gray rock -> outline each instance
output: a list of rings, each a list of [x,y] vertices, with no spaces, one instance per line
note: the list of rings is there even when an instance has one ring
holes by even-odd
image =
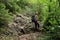
[[[34,27],[32,26],[33,24],[31,22],[31,17],[28,17],[22,14],[18,14],[14,19],[12,23],[7,26],[10,28],[10,31],[11,29],[14,34],[17,33],[17,34],[21,33],[22,30],[26,33],[31,30],[29,29]],[[22,33],[23,33],[23,32],[22,31]]]

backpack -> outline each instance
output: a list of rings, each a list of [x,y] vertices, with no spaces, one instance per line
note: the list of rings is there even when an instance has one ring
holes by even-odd
[[[36,20],[35,15],[33,15],[32,18],[32,22],[35,22]]]

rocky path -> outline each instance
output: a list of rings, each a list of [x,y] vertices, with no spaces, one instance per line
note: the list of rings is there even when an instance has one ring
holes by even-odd
[[[32,33],[19,36],[19,40],[37,40],[37,37],[40,37],[41,33],[39,32],[34,32],[36,33]]]

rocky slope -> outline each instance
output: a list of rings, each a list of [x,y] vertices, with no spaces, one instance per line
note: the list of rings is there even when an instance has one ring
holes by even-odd
[[[33,28],[33,26],[31,22],[31,17],[28,17],[22,14],[20,14],[16,15],[16,16],[13,21],[13,22],[8,25],[8,26],[11,32],[12,31],[14,35],[15,33],[21,35],[22,34],[29,33],[30,32],[30,28]]]
[[[8,28],[7,28],[7,31],[5,33],[1,35],[2,37],[1,37],[1,40],[36,40],[36,36],[37,36],[37,34],[40,35],[40,33],[38,32],[39,33],[35,32],[35,33],[33,33],[34,32],[34,24],[31,22],[31,15],[19,14],[17,15],[13,18],[13,22],[8,24]],[[6,36],[7,34],[8,36]],[[4,39],[3,36],[4,36]],[[5,34],[5,36],[4,35]],[[8,38],[8,37],[10,37]],[[10,38],[10,39],[9,38]]]

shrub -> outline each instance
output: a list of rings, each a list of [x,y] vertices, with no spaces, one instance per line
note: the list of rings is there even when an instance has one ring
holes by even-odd
[[[10,15],[9,11],[4,8],[6,8],[4,4],[1,3],[0,6],[0,27],[7,26],[9,22],[10,22],[12,17]]]

